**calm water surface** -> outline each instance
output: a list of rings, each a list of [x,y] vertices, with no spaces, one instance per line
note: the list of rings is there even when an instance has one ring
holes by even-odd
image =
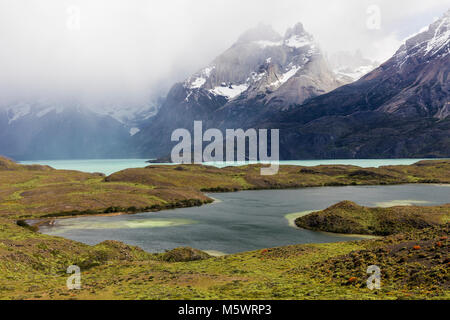
[[[86,217],[58,220],[55,227],[42,227],[42,233],[61,236],[89,244],[95,244],[105,240],[116,240],[140,247],[150,252],[158,252],[182,246],[188,246],[204,250],[232,253],[293,244],[346,241],[353,238],[298,229],[291,226],[286,216],[293,213],[324,209],[342,200],[350,200],[366,206],[417,205],[432,205],[448,203],[450,198],[450,187],[441,185],[396,185],[398,186],[330,187],[284,190],[245,191],[236,193],[224,193],[210,195],[218,200],[212,204],[198,207],[139,214],[108,217]]]

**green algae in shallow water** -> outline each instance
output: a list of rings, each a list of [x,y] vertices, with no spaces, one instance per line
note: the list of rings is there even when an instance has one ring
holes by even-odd
[[[187,225],[196,223],[196,221],[187,219],[144,219],[146,220],[126,221],[108,222],[90,221],[86,221],[80,222],[78,221],[74,223],[69,221],[62,221],[58,223],[58,229],[53,232],[49,232],[52,234],[62,233],[68,230],[81,229],[88,229],[92,230],[99,229],[134,229],[157,228],[174,227],[183,225]]]
[[[183,225],[187,225],[196,223],[196,221],[187,219],[147,219],[149,220],[144,220],[132,221],[124,223],[127,229],[128,228],[150,228],[171,227]],[[124,222],[121,222],[117,223],[119,226],[123,224],[123,223]]]
[[[414,200],[391,200],[393,201],[379,202],[374,202],[374,206],[379,207],[385,208],[397,206],[408,206],[419,205],[423,205],[431,203],[430,201]]]

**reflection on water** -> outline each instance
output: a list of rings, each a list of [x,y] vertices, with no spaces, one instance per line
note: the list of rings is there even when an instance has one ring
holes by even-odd
[[[394,201],[377,202],[373,203],[378,207],[382,207],[384,208],[396,206],[414,206],[414,205],[418,206],[423,205],[427,205],[431,202],[427,201],[419,200],[392,200]]]
[[[104,217],[86,217],[58,220],[55,227],[42,227],[41,232],[62,236],[89,244],[95,244],[105,240],[116,240],[140,247],[151,252],[162,252],[168,249],[185,246],[216,252],[232,253],[293,244],[347,241],[359,237],[347,237],[293,228],[293,221],[301,212],[322,210],[342,200],[349,200],[365,206],[376,206],[381,203],[388,204],[402,204],[435,205],[450,202],[450,188],[437,185],[397,185],[395,186],[362,186],[309,188],[293,190],[268,190],[213,194],[220,202],[205,206],[131,215]]]
[[[53,234],[63,234],[70,230],[77,229],[90,230],[113,229],[143,229],[154,228],[173,227],[195,223],[195,221],[186,219],[156,219],[152,218],[139,220],[125,221],[110,221],[103,219],[94,217],[86,221],[82,221],[74,223],[73,219],[64,219],[56,221],[57,228],[54,228]]]

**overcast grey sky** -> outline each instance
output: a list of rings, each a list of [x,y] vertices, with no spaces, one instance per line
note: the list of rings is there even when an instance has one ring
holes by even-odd
[[[23,97],[35,95],[50,96],[64,95],[144,97],[174,81],[179,81],[209,62],[216,56],[233,44],[241,33],[261,22],[270,24],[281,33],[288,27],[299,21],[313,34],[324,50],[330,53],[341,50],[361,50],[367,57],[381,61],[393,54],[399,46],[402,39],[429,24],[450,8],[450,0],[317,0],[313,1],[295,0],[124,0],[0,0],[0,94],[4,97]]]

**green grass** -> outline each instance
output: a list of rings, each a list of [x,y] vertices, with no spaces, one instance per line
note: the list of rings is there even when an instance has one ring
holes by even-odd
[[[403,234],[399,234],[380,239],[327,244],[299,245],[267,249],[218,257],[211,257],[191,249],[178,249],[165,254],[149,254],[137,248],[112,241],[108,241],[95,246],[89,246],[61,238],[48,236],[33,232],[7,221],[0,221],[0,299],[7,299],[317,299],[449,299],[448,280],[448,226],[439,226]],[[66,268],[73,264],[80,265],[82,272],[82,290],[68,291],[64,284],[67,279]],[[382,271],[382,289],[371,291],[365,287],[367,265],[379,265]],[[349,278],[356,278],[356,282],[349,282]],[[420,244],[420,250],[413,249]]]
[[[447,222],[450,215],[450,204],[431,207],[403,206],[399,206],[387,208],[371,208],[360,206],[355,203],[348,201],[344,201],[324,210],[299,217],[295,222],[298,227],[304,228],[316,231],[321,231],[337,233],[373,235],[384,236],[419,229],[427,228]]]

